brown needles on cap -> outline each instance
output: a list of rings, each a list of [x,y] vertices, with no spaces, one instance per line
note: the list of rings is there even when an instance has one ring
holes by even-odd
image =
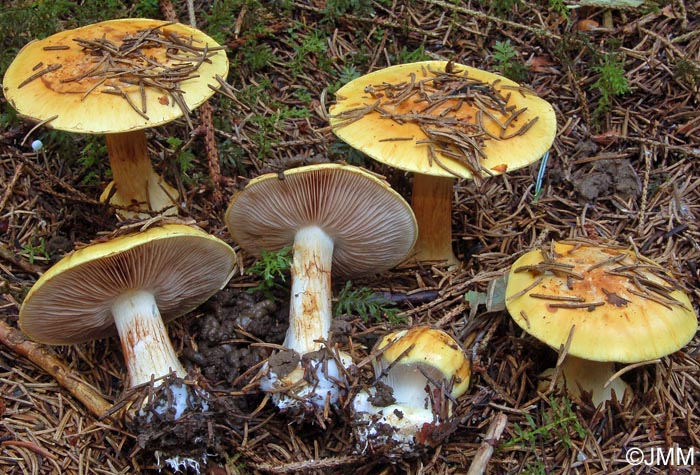
[[[143,29],[125,37],[120,44],[105,38],[75,38],[74,40],[95,65],[80,74],[73,77],[61,79],[62,83],[77,82],[89,78],[95,83],[82,95],[82,100],[102,86],[101,93],[112,94],[122,96],[137,113],[147,119],[147,109],[146,92],[148,87],[164,92],[181,110],[190,127],[189,110],[179,83],[197,77],[197,71],[203,63],[208,62],[215,52],[224,49],[224,46],[211,47],[197,45],[193,39],[163,29],[173,23],[165,23],[157,27]],[[37,72],[22,82],[21,87],[49,72],[61,68],[61,64],[53,64]],[[123,88],[125,86],[138,86],[140,93],[136,102]],[[166,61],[160,61],[147,51],[154,49],[165,50]],[[54,45],[43,48],[47,50],[68,49],[67,45]]]
[[[444,71],[437,71],[428,67],[422,70],[423,78],[416,78],[416,74],[411,74],[410,80],[395,84],[385,83],[369,86],[364,90],[378,100],[374,103],[345,111],[336,117],[341,120],[339,127],[349,124],[375,111],[382,116],[401,124],[410,122],[418,125],[427,138],[416,140],[416,144],[428,144],[427,159],[455,176],[460,176],[442,163],[438,155],[452,159],[466,166],[475,177],[492,173],[481,165],[481,159],[485,158],[484,143],[489,140],[505,140],[525,134],[537,121],[538,117],[533,118],[514,130],[514,124],[527,109],[508,104],[511,96],[510,91],[504,96],[501,91],[506,87],[497,88],[498,79],[491,84],[469,76],[467,72],[459,71],[451,61],[446,66]],[[394,113],[387,110],[386,105],[396,106],[412,100],[415,106],[410,113]],[[500,130],[495,133],[487,127],[488,121],[494,122]],[[464,107],[470,108],[471,112],[464,113]],[[517,88],[519,94],[524,94],[523,89]]]

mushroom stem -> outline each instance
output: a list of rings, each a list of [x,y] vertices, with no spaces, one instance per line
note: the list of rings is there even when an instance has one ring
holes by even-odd
[[[414,173],[412,199],[412,206],[418,226],[418,238],[415,248],[417,252],[415,257],[419,261],[445,261],[451,265],[458,265],[459,261],[454,254],[452,248],[452,223],[451,219],[454,178],[434,176],[418,173]]]
[[[567,355],[561,365],[560,368],[568,389],[572,393],[580,397],[581,391],[591,392],[591,398],[596,406],[608,400],[612,399],[612,392],[615,391],[617,399],[622,399],[626,390],[629,386],[620,378],[615,378],[606,388],[605,385],[608,381],[615,373],[615,362],[601,362],[589,360],[570,355]]]
[[[152,293],[140,290],[127,292],[119,296],[112,305],[112,314],[119,334],[128,371],[130,387],[150,382],[152,377],[158,379],[174,371],[178,377],[183,378],[187,376],[187,372],[178,360],[169,338],[155,299]]]
[[[173,215],[178,213],[175,205],[178,194],[176,190],[168,184],[153,170],[148,153],[147,138],[144,130],[135,130],[130,132],[107,134],[106,141],[110,163],[112,171],[113,181],[101,196],[102,201],[109,199],[109,203],[125,207],[134,206],[136,210],[150,210],[157,211],[165,209],[163,215]],[[119,214],[125,217],[133,217],[129,213],[120,210]],[[139,217],[149,217],[145,214]]]
[[[433,445],[450,432],[449,420],[452,416],[453,401],[465,392],[469,384],[471,370],[466,354],[452,337],[442,331],[426,327],[416,327],[387,335],[376,344],[373,353],[383,350],[372,362],[376,381],[383,383],[365,391],[360,391],[352,402],[358,424],[358,441],[361,452],[371,447],[376,448],[389,445],[387,454],[391,456],[412,451],[415,445]],[[382,386],[391,388],[392,399],[387,397]]]
[[[452,400],[440,395],[444,388],[434,386],[445,382],[446,375],[429,363],[414,363],[404,364],[394,361],[394,366],[384,360],[374,361],[374,370],[376,378],[392,389],[395,402],[387,406],[375,406],[371,401],[371,394],[363,390],[358,393],[353,402],[353,407],[362,422],[369,422],[368,428],[360,430],[360,442],[362,446],[369,440],[374,439],[375,444],[382,445],[392,439],[398,452],[410,450],[414,442],[421,444],[428,442],[422,439],[421,431],[425,426],[436,427],[445,422],[442,418],[449,418],[452,414]],[[386,433],[382,435],[380,430],[369,421],[377,421],[381,424],[387,423],[394,431],[390,438],[385,440]]]
[[[331,272],[334,244],[331,238],[319,227],[310,226],[301,229],[296,233],[293,248],[293,260],[291,268],[291,284],[290,322],[284,345],[302,355],[321,348],[321,340],[325,340],[329,335],[332,318],[331,307]]]
[[[399,362],[393,365],[390,371],[386,372],[389,365],[385,360],[379,360],[379,362],[375,362],[375,376],[383,375],[381,379],[384,383],[393,389],[393,396],[399,404],[407,407],[428,408],[432,407],[429,391],[435,388],[432,382],[437,382],[445,380],[445,375],[433,366],[429,364],[402,364]]]

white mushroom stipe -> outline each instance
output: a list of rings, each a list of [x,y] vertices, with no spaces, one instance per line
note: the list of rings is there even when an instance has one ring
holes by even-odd
[[[378,355],[372,362],[377,384],[368,390],[360,392],[352,402],[356,420],[357,448],[360,453],[372,452],[384,446],[383,452],[387,457],[400,456],[413,451],[416,447],[438,443],[455,427],[448,423],[452,417],[453,402],[467,390],[471,371],[468,359],[460,345],[448,334],[441,330],[419,326],[385,335],[375,346],[372,352]]]
[[[179,361],[170,341],[153,294],[146,291],[133,291],[122,294],[112,305],[112,313],[120,338],[129,376],[129,385],[134,386],[150,382],[152,377],[158,378],[163,375],[173,372],[179,377],[183,378],[188,374]]]
[[[335,404],[339,401],[340,389],[337,381],[343,381],[344,377],[341,373],[335,360],[329,358],[324,361],[310,360],[305,363],[304,368],[298,367],[290,373],[280,378],[276,373],[271,370],[261,379],[260,384],[261,389],[273,392],[273,400],[280,409],[284,410],[297,408],[301,405],[308,411],[323,409],[327,399],[330,404]],[[306,375],[307,380],[312,380],[314,384],[306,383],[288,392],[292,394],[278,392],[281,388],[289,388],[305,378],[305,372],[311,373]],[[352,360],[347,354],[341,353],[338,356],[344,369],[352,365]]]
[[[291,268],[291,280],[290,323],[284,343],[285,347],[295,350],[302,355],[321,348],[320,339],[325,340],[329,336],[332,319],[331,298],[331,272],[334,242],[320,227],[311,226],[299,230],[296,234],[293,249],[293,258]]]
[[[351,358],[325,346],[329,338],[332,318],[331,287],[331,270],[336,275],[347,277],[378,273],[399,264],[411,249],[416,239],[416,222],[409,205],[384,180],[358,167],[329,163],[286,170],[282,178],[277,174],[266,174],[254,179],[235,195],[224,217],[232,237],[243,249],[255,255],[293,245],[289,326],[284,342],[285,350],[274,353],[262,371],[260,383],[263,390],[270,392],[273,400],[280,408],[326,414],[327,403],[335,404],[345,387],[343,366],[351,365]]]
[[[362,390],[353,401],[354,410],[359,415],[360,427],[360,435],[358,439],[365,447],[359,447],[362,451],[366,450],[370,440],[376,445],[384,445],[391,443],[395,452],[399,453],[409,451],[415,444],[423,444],[424,440],[417,440],[424,426],[435,427],[446,421],[439,418],[440,408],[434,408],[429,392],[437,390],[420,371],[438,372],[426,365],[403,365],[399,363],[382,378],[382,382],[393,389],[393,395],[396,400],[394,404],[382,407],[374,406],[370,401],[371,394]],[[374,374],[382,374],[384,365],[376,365]],[[436,374],[434,380],[442,381],[446,375]],[[448,409],[446,416],[451,416],[451,401],[447,401]]]
[[[178,378],[185,378],[187,373],[177,357],[170,341],[153,294],[145,291],[130,291],[120,296],[112,305],[112,313],[120,338],[127,367],[130,387],[151,382],[154,377],[154,385],[159,386],[163,381],[161,376],[174,373]],[[207,393],[199,388],[190,388],[181,382],[177,381],[169,385],[170,397],[154,400],[149,406],[149,410],[163,416],[169,411],[175,411],[169,416],[174,420],[179,419],[188,409],[188,399],[192,397],[201,400],[202,407],[206,410],[208,406],[205,400]],[[139,413],[146,418],[146,422],[150,422],[152,417],[150,413],[146,414],[143,406]]]
[[[209,393],[197,386],[189,386],[180,380],[175,380],[168,385],[167,390],[171,394],[168,396],[157,396],[149,406],[147,411],[145,406],[139,410],[139,415],[145,418],[145,423],[151,423],[153,418],[153,413],[164,416],[173,421],[180,419],[191,407],[195,407],[197,411],[205,411],[209,409],[207,400]]]
[[[370,395],[367,391],[360,391],[353,401],[353,407],[358,417],[358,442],[360,443],[359,452],[365,454],[369,448],[370,444],[377,446],[392,445],[392,451],[396,453],[406,453],[415,445],[423,442],[415,438],[420,433],[424,426],[438,425],[440,421],[429,403],[421,406],[416,406],[402,402],[382,407],[375,406],[369,401]],[[423,398],[427,397],[427,393],[423,389]]]
[[[294,241],[291,271],[291,295],[289,325],[285,340],[284,346],[295,351],[302,356],[321,349],[329,336],[332,321],[331,282],[331,272],[334,244],[332,239],[318,226],[308,226],[297,231]],[[299,367],[281,378],[272,370],[260,383],[263,390],[270,391],[296,385],[303,379],[314,382],[305,384],[294,390],[294,398],[278,392],[272,397],[281,409],[289,409],[299,405],[299,398],[308,409],[320,409],[324,407],[327,397],[331,404],[338,402],[339,390],[337,383],[342,377],[335,361],[329,357],[321,361],[312,357]],[[344,367],[352,361],[347,357],[347,362],[341,357]]]

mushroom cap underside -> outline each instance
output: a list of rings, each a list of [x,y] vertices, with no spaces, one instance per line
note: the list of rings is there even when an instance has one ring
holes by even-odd
[[[407,255],[415,243],[417,234],[417,225],[409,204],[383,180],[371,173],[358,167],[340,164],[327,163],[293,168],[281,174],[274,173],[258,176],[234,196],[225,215],[225,221],[234,241],[251,254],[259,256],[262,250],[274,251],[293,245],[296,232],[305,227],[318,226],[334,241],[332,271],[336,275],[352,276],[384,271],[400,263]]]
[[[465,165],[465,151],[477,157],[481,175],[495,175],[521,168],[538,160],[549,150],[556,133],[556,117],[552,106],[529,89],[499,75],[463,65],[444,61],[424,61],[393,66],[373,72],[351,81],[336,92],[337,103],[330,107],[330,123],[334,133],[352,147],[385,164],[406,171],[448,177],[473,178],[475,166]]]
[[[48,344],[74,344],[117,334],[111,313],[112,303],[125,292],[139,290],[151,292],[154,296],[163,319],[168,321],[188,312],[202,303],[227,283],[235,267],[236,254],[229,245],[217,238],[190,226],[170,224],[151,228],[142,232],[122,236],[82,248],[66,256],[44,273],[27,294],[20,309],[19,326],[33,340]]]
[[[625,249],[574,242],[554,242],[552,246],[534,250],[523,255],[511,266],[506,293],[506,306],[515,322],[534,337],[556,349],[565,344],[573,330],[568,354],[590,360],[629,363],[650,360],[675,352],[691,340],[697,329],[697,318],[689,297],[662,267]]]
[[[37,40],[25,45],[6,71],[3,82],[3,94],[21,115],[36,121],[46,121],[47,126],[65,131],[83,133],[116,133],[147,128],[169,122],[200,105],[215,92],[211,87],[217,84],[216,76],[226,77],[228,69],[228,56],[213,39],[197,29],[181,24],[149,19],[118,19],[60,32],[41,40]],[[141,45],[131,51],[129,45]]]

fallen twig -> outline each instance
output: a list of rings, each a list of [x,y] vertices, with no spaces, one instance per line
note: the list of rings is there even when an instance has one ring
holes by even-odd
[[[24,334],[0,319],[0,342],[20,355],[25,357],[44,370],[81,402],[94,416],[101,418],[108,411],[111,405],[100,393],[81,378],[79,374],[72,370],[58,358],[46,347],[28,340]]]
[[[480,475],[484,473],[493,453],[494,449],[506,426],[508,418],[504,413],[498,413],[494,418],[490,425],[484,438],[469,468],[467,475]]]
[[[332,457],[321,459],[275,465],[269,464],[262,464],[255,466],[258,470],[271,473],[280,474],[303,472],[308,473],[314,470],[322,470],[345,465],[361,462],[365,458],[358,456],[342,456],[338,457]]]

